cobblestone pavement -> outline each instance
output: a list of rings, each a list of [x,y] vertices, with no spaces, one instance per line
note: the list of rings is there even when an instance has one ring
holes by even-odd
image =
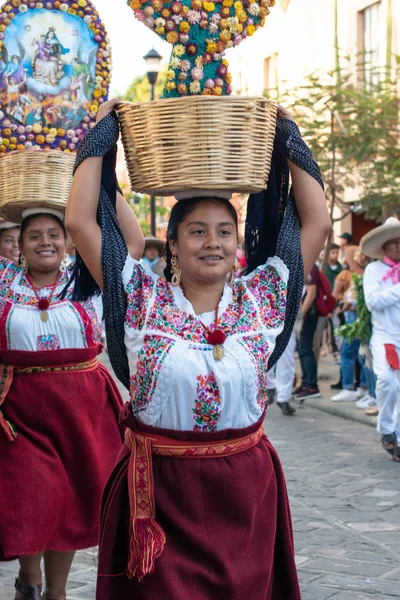
[[[377,435],[371,427],[324,413],[309,407],[299,408],[294,418],[283,417],[274,405],[269,411],[266,427],[267,432],[279,452],[284,465],[291,502],[296,544],[296,554],[303,600],[387,600],[400,597],[400,567],[398,561],[400,550],[400,465],[393,463],[381,449]],[[69,600],[95,600],[96,551],[78,552],[69,581]],[[17,567],[16,562],[0,565],[0,600],[13,600],[12,586]]]

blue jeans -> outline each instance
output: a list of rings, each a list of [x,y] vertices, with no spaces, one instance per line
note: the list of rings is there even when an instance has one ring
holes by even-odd
[[[318,316],[312,309],[304,318],[299,340],[298,350],[302,373],[302,386],[307,387],[315,387],[318,385],[317,372],[317,363],[313,348],[314,335],[317,327],[318,320]]]
[[[361,365],[362,365],[365,378],[368,390],[368,395],[376,399],[376,383],[377,379],[375,374],[373,370],[368,368],[366,365],[366,361],[364,356],[360,356],[359,359]]]
[[[360,341],[356,340],[349,342],[344,339],[342,343],[340,361],[341,359],[342,385],[343,389],[350,390],[354,390],[355,386],[355,367],[358,356],[360,345]]]

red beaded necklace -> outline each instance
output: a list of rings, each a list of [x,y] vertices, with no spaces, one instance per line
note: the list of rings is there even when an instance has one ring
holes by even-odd
[[[63,273],[60,272],[55,283],[51,286],[44,286],[47,287],[51,287],[52,289],[50,296],[48,298],[40,297],[35,286],[29,276],[30,275],[25,275],[32,288],[38,301],[37,305],[40,311],[42,311],[40,316],[43,323],[46,323],[48,320],[48,313],[47,311],[50,306],[50,303],[58,283]]]
[[[215,360],[222,360],[225,353],[223,345],[226,340],[226,334],[219,326],[218,309],[218,305],[215,311],[214,329],[212,331],[199,319],[200,324],[201,324],[205,331],[205,337],[208,343],[213,346],[213,355]],[[181,287],[183,295],[186,297],[185,289],[181,282]]]

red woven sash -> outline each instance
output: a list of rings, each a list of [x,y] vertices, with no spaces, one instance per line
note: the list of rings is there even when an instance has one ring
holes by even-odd
[[[230,456],[250,449],[258,444],[264,432],[262,425],[257,431],[249,435],[238,439],[213,442],[184,442],[157,435],[149,435],[127,429],[125,436],[125,444],[131,450],[128,471],[128,481],[130,508],[130,544],[127,574],[129,578],[136,578],[140,581],[155,570],[155,560],[162,554],[166,540],[165,533],[155,520],[154,484],[152,462],[152,455],[172,457],[182,459],[216,458]]]

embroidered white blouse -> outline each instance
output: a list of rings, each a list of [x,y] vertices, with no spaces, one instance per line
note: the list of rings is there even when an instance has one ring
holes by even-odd
[[[288,269],[280,259],[275,257],[249,275],[236,279],[232,289],[226,285],[219,306],[220,326],[227,336],[224,346],[225,355],[219,362],[213,358],[212,347],[207,341],[202,323],[212,331],[214,326],[215,312],[196,315],[192,305],[184,296],[180,287],[174,286],[128,256],[122,275],[128,306],[125,322],[125,340],[130,370],[130,392],[134,415],[145,424],[169,429],[211,432],[229,428],[244,428],[254,423],[261,417],[266,405],[268,359],[274,349],[277,336],[281,333],[285,319]]]
[[[94,306],[91,300],[84,303],[71,302],[72,287],[70,287],[64,300],[60,300],[59,296],[67,284],[70,276],[68,272],[62,275],[53,293],[48,311],[48,320],[45,324],[41,319],[41,312],[37,307],[38,302],[34,289],[24,273],[22,268],[0,256],[0,349],[32,351],[83,348],[91,347],[100,342],[101,338],[101,324]],[[44,287],[37,291],[39,297],[49,298],[52,292],[53,287]]]

